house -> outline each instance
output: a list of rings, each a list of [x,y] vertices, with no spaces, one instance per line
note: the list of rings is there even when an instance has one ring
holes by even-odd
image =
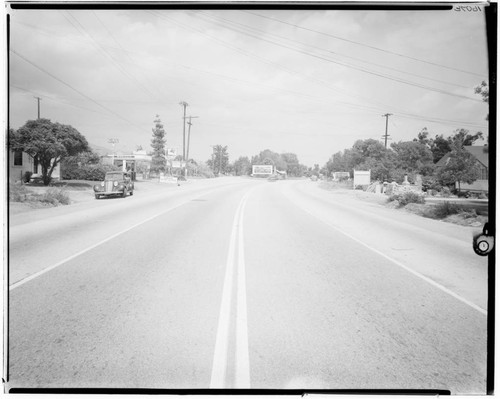
[[[470,153],[475,157],[478,166],[480,170],[480,178],[471,184],[460,182],[460,189],[466,191],[470,191],[487,192],[489,189],[489,157],[488,146],[487,145],[483,146],[464,146],[464,149]],[[445,166],[449,161],[450,157],[450,153],[448,153],[436,163],[436,166],[439,167]],[[455,186],[458,190],[458,182],[456,182]]]
[[[9,150],[8,155],[8,159],[9,167],[8,165],[9,179],[11,182],[24,181],[24,178],[27,172],[29,172],[36,176],[41,176],[42,172],[41,167],[35,158],[24,152],[20,151],[15,151]],[[52,174],[52,179],[59,179],[60,175],[60,168],[57,164]]]

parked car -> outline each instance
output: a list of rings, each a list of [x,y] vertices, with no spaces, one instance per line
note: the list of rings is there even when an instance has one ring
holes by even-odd
[[[99,184],[93,186],[96,200],[102,197],[102,196],[119,195],[125,198],[129,192],[133,196],[134,188],[134,184],[129,174],[125,172],[115,172],[107,172],[105,176],[104,181]]]

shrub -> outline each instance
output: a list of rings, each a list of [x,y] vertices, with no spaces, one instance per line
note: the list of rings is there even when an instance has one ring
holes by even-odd
[[[33,175],[33,172],[30,171],[26,171],[24,174],[23,178],[23,182],[25,183],[29,183],[32,175]]]
[[[434,192],[438,192],[442,190],[442,187],[436,179],[430,176],[424,176],[422,179],[422,190],[427,192],[431,191]],[[434,195],[436,194],[432,194],[430,195]]]
[[[9,185],[9,200],[13,202],[26,202],[29,198],[32,193],[22,184],[18,183],[14,184]]]
[[[70,204],[70,200],[69,196],[64,189],[56,188],[49,188],[41,197],[39,201],[45,203],[49,203],[55,206],[61,204],[66,205]]]
[[[410,204],[410,203],[423,204],[425,203],[425,198],[423,194],[418,193],[411,191],[407,191],[409,192],[400,193],[391,195],[388,200],[390,202],[397,200],[398,201],[400,206],[404,206]]]
[[[464,211],[463,208],[458,205],[458,204],[447,201],[445,201],[441,203],[436,205],[433,210],[433,216],[437,218],[444,218],[451,215],[457,214]]]
[[[474,209],[470,209],[466,210],[463,210],[459,212],[459,215],[466,219],[473,218],[477,217],[478,216],[476,210]]]
[[[446,187],[443,187],[441,190],[441,195],[444,197],[449,197],[451,196],[451,192],[450,188]]]
[[[103,180],[106,173],[110,171],[120,170],[121,169],[113,165],[101,164],[94,165],[86,165],[79,167],[72,165],[63,170],[63,178],[67,180],[85,180],[96,181]]]

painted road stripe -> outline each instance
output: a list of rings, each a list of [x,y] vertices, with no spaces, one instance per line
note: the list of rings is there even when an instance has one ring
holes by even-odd
[[[237,270],[236,301],[236,334],[235,388],[250,388],[247,315],[246,290],[243,233],[243,219],[245,204],[251,192],[247,192],[240,202],[236,211],[233,222],[226,264],[225,276],[218,323],[211,378],[210,388],[228,388],[227,375],[230,337],[229,333],[231,318],[233,282],[234,270]]]
[[[123,230],[110,236],[105,239],[78,252],[67,258],[40,271],[30,275],[14,283],[9,286],[9,292],[36,278],[62,265],[107,242],[117,237],[162,215],[180,207],[190,202],[192,200],[190,199],[182,203],[171,207],[166,209],[161,212],[154,215]],[[217,190],[212,190],[205,193],[200,194],[196,196],[198,198],[209,194]]]
[[[349,238],[353,240],[361,245],[383,257],[417,277],[423,280],[442,291],[474,309],[484,315],[487,315],[487,310],[484,309],[459,295],[442,285],[416,271],[408,267],[402,263],[394,259],[382,252],[374,248],[353,236],[347,233],[330,223],[317,216],[312,212],[307,209],[302,207],[295,203],[298,207],[315,218]]]
[[[242,203],[241,201],[234,216],[227,258],[225,275],[217,331],[212,368],[210,388],[224,388],[227,371],[227,361],[230,317],[234,263],[237,230],[237,226]]]
[[[238,285],[237,308],[236,335],[236,367],[235,384],[236,388],[250,388],[249,354],[248,343],[247,303],[246,294],[246,275],[244,256],[244,238],[243,217],[247,199],[246,197],[240,214],[239,229],[238,262]]]

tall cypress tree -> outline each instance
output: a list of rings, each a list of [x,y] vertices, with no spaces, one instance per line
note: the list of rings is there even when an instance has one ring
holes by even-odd
[[[156,127],[152,129],[153,137],[151,142],[151,146],[153,149],[152,162],[151,167],[151,171],[156,173],[161,172],[165,172],[166,168],[165,145],[166,144],[165,133],[159,115],[156,115],[156,119],[154,121]]]

